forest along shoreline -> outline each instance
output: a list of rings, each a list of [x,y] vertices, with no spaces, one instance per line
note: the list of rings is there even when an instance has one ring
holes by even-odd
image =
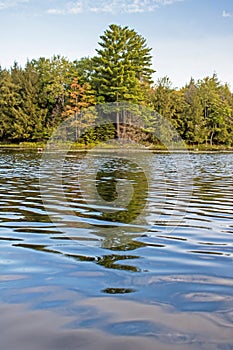
[[[144,107],[153,111],[171,123],[191,151],[233,150],[233,94],[228,84],[220,82],[216,74],[195,81],[192,77],[189,82],[180,88],[175,88],[167,75],[154,81],[157,72],[152,66],[153,57],[145,39],[132,28],[111,24],[100,37],[95,57],[85,57],[71,61],[58,55],[51,58],[42,57],[28,61],[23,68],[16,61],[13,66],[8,69],[0,69],[0,139],[1,147],[21,147],[30,148],[43,147],[60,124],[71,116],[75,116],[78,125],[82,129],[87,121],[82,119],[82,112],[101,104],[126,103]],[[99,142],[103,142],[114,139],[118,131],[116,125],[110,123],[78,139],[78,143],[74,148],[89,148]],[[159,143],[145,144],[154,149],[164,149]],[[95,115],[89,114],[89,121],[93,126]]]

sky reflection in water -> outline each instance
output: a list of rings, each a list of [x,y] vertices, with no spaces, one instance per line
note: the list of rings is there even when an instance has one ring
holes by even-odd
[[[187,207],[187,198],[178,198],[177,217],[184,216],[181,224],[168,233],[174,222],[165,222],[173,210],[176,193],[176,175],[172,168],[172,158],[179,155],[154,154],[154,181],[149,189],[147,202],[142,219],[151,225],[147,232],[144,225],[97,219],[101,214],[97,206],[85,203],[78,185],[77,174],[83,155],[67,158],[65,167],[67,176],[63,179],[66,197],[75,214],[74,218],[67,215],[63,203],[57,203],[55,198],[51,198],[50,216],[45,210],[40,196],[38,174],[41,155],[35,153],[3,150],[0,159],[0,261],[1,267],[0,284],[1,288],[0,321],[1,345],[3,349],[87,349],[117,349],[122,346],[126,349],[165,349],[232,349],[233,331],[233,275],[232,268],[233,206],[232,202],[233,192],[233,162],[231,154],[215,154],[191,155],[193,170],[193,194]],[[183,193],[189,193],[190,182],[184,177],[182,183]],[[51,222],[52,217],[60,218],[60,222]],[[107,193],[109,181],[102,188]],[[171,170],[164,176],[164,168]],[[166,188],[166,197],[162,192]],[[146,200],[142,192],[142,201]],[[111,188],[110,195],[115,195]]]

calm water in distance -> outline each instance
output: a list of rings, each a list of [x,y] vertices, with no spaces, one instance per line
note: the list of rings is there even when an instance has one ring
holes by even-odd
[[[66,157],[63,165],[62,194],[56,167],[52,173],[43,169],[40,184],[39,177],[42,156],[34,151],[0,150],[0,316],[0,339],[1,349],[14,350],[106,349],[146,350],[233,349],[233,154],[192,154],[188,156],[184,154],[153,154],[144,169],[117,159],[110,153],[96,155],[91,162],[99,169],[97,174],[93,173],[93,167],[86,167],[85,153],[74,153]],[[114,203],[120,193],[131,198],[124,209],[120,199],[118,209]],[[105,210],[104,204],[98,201],[102,199],[109,204],[113,203],[113,211]],[[97,201],[93,194],[94,189],[100,195]],[[182,165],[177,168],[177,162]]]

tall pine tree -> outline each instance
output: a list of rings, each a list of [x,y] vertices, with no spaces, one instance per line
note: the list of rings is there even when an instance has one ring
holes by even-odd
[[[101,41],[98,44],[102,47],[96,50],[98,55],[94,59],[94,64],[95,74],[93,79],[94,87],[99,97],[100,102],[114,102],[127,101],[135,103],[138,103],[143,100],[143,93],[142,84],[149,84],[152,82],[152,74],[154,71],[151,67],[152,63],[151,61],[152,57],[150,54],[151,49],[147,47],[146,40],[134,30],[113,24],[103,33],[105,34],[100,37]]]
[[[147,47],[146,40],[134,30],[114,24],[109,27],[100,38],[99,44],[101,48],[96,50],[98,55],[93,58],[94,64],[93,85],[98,97],[98,102],[104,103],[114,102],[117,104],[122,101],[137,104],[142,104],[144,99],[145,91],[145,86],[149,88],[152,78],[153,69],[151,69],[151,61],[152,57],[150,54],[151,49]],[[116,109],[116,117],[117,137],[120,138],[120,111]],[[125,124],[125,115],[123,112],[123,124]]]

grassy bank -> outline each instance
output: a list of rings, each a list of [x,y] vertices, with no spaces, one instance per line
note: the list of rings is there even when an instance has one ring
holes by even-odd
[[[201,145],[186,145],[186,149],[191,152],[233,152],[233,147],[228,146],[224,145],[214,145],[210,146],[210,145],[203,144]],[[27,149],[38,150],[38,149],[42,150],[46,148],[47,144],[46,142],[21,142],[19,143],[0,143],[0,148],[5,149]],[[99,145],[92,143],[94,144],[85,145],[83,144],[73,143],[69,145],[67,143],[66,147],[68,147],[72,150],[86,150],[91,149]],[[119,148],[116,141],[116,143],[103,143],[98,147],[105,149],[114,149]],[[147,148],[154,151],[167,151],[166,147],[162,145],[152,146]],[[140,145],[136,144],[130,143],[128,147],[125,144],[125,148],[140,148]],[[173,150],[182,151],[183,147],[181,149],[177,148]],[[62,143],[61,148],[62,150]]]

